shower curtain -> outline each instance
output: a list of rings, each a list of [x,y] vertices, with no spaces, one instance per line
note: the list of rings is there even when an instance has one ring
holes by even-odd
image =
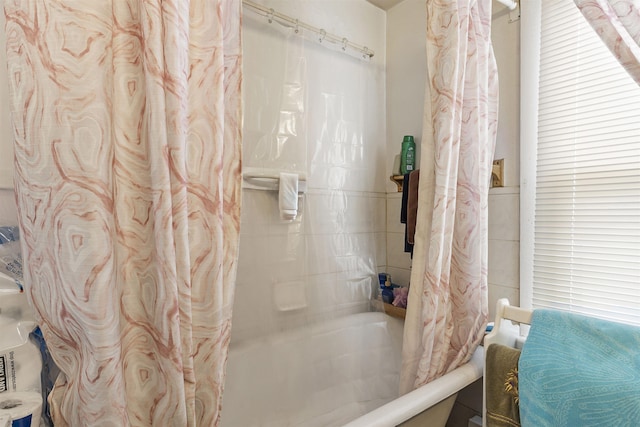
[[[611,52],[637,83],[640,84],[640,2],[636,0],[573,0],[585,18],[597,33]]]
[[[196,1],[136,1],[31,0],[5,2],[7,52],[15,146],[15,186],[23,248],[27,289],[52,355],[62,372],[50,397],[55,425],[215,426],[219,417],[230,325],[238,241],[240,198],[241,80],[240,0]]]
[[[498,92],[497,69],[491,44],[491,0],[467,0],[449,1],[427,0],[427,57],[428,79],[421,150],[418,215],[407,317],[405,323],[401,392],[406,393],[441,376],[467,361],[483,337],[488,314],[487,291],[487,219],[489,182],[497,128],[497,102]]]

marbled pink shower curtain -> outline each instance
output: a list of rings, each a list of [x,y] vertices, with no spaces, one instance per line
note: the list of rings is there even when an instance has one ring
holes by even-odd
[[[640,84],[640,0],[573,0],[585,18],[595,30],[612,53],[637,83]]]
[[[407,318],[405,322],[401,392],[405,393],[445,374],[468,360],[483,337],[488,315],[487,278],[488,235],[487,230],[488,191],[497,127],[497,107],[498,91],[497,70],[491,43],[491,0],[427,0],[427,59],[428,77],[421,151],[418,216]]]
[[[28,291],[54,359],[63,372],[50,397],[56,426],[213,426],[219,419],[230,326],[239,230],[241,122],[241,55],[240,18],[241,0],[162,1],[158,0],[5,0],[8,64],[15,143],[15,181]]]

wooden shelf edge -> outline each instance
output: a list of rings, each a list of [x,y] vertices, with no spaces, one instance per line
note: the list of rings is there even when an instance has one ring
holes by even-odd
[[[404,176],[402,175],[392,175],[391,177],[390,175],[390,180],[396,184],[397,186],[397,190],[398,192],[402,192]]]
[[[406,309],[394,306],[392,304],[384,303],[379,298],[372,301],[373,307],[378,310],[383,309],[386,314],[392,317],[401,319],[405,319],[406,313]]]
[[[384,303],[383,302],[384,306],[385,313],[393,317],[399,318],[401,319],[405,319],[406,315],[406,309],[394,306],[391,304]]]

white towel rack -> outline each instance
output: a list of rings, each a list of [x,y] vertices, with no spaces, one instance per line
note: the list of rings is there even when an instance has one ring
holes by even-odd
[[[484,337],[484,344],[485,352],[491,344],[499,344],[514,348],[521,348],[525,338],[521,335],[519,325],[529,325],[531,322],[532,310],[524,309],[519,307],[511,306],[506,298],[497,300],[496,307],[495,323],[492,331]],[[483,379],[483,427],[487,426],[486,407],[486,380]],[[486,379],[486,360],[485,362],[484,373],[483,377]]]
[[[242,185],[243,189],[249,189],[271,191],[279,191],[279,175],[280,171],[268,169],[250,168],[245,168],[243,171],[243,183]],[[306,192],[307,188],[306,177],[304,174],[299,174],[298,189],[298,194],[302,194]]]

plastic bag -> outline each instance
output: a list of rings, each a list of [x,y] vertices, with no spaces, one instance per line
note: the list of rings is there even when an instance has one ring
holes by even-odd
[[[4,392],[33,391],[41,392],[41,382],[42,360],[38,345],[29,338],[37,325],[33,322],[26,321],[16,322],[8,322],[4,316],[0,316],[0,322],[5,323],[0,329],[1,333],[0,338],[0,393]]]
[[[0,392],[42,391],[40,374],[42,369],[42,360],[38,346],[34,341],[30,340],[30,335],[38,325],[33,321],[34,315],[25,294],[16,293],[12,295],[8,294],[0,295]]]
[[[52,426],[46,398],[52,389],[53,381],[59,370],[51,358],[26,295],[23,291],[22,280],[22,261],[18,227],[0,227],[0,396],[6,393],[17,396],[21,393],[28,392],[40,394],[42,398],[42,412],[38,417],[44,426]]]
[[[19,227],[11,226],[0,227],[0,294],[7,293],[23,292],[23,285],[22,283],[23,273],[21,251],[19,240]]]

